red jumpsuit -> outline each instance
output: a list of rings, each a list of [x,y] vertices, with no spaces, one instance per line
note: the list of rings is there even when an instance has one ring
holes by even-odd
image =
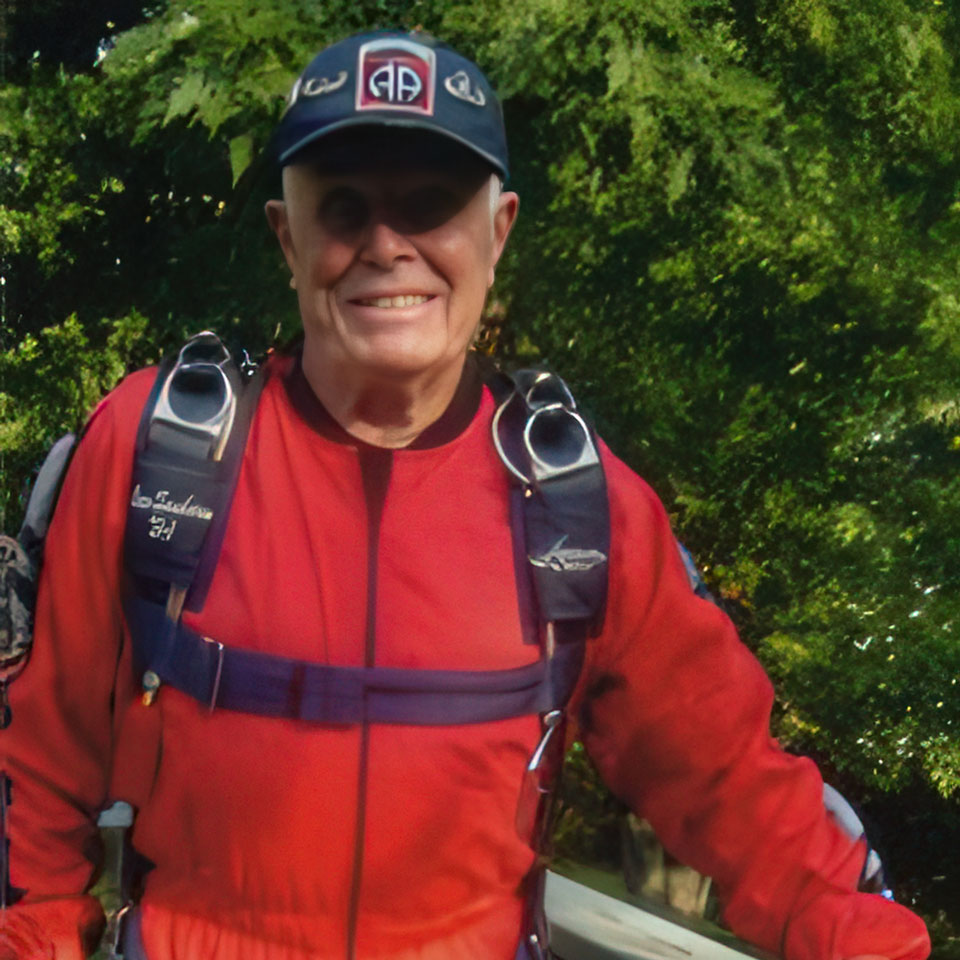
[[[127,379],[97,410],[68,474],[51,531],[39,597],[33,660],[11,691],[14,724],[0,736],[2,763],[12,780],[10,882],[28,893],[7,915],[8,932],[33,921],[64,944],[90,923],[91,819],[108,799],[125,798],[138,809],[133,843],[153,863],[143,901],[143,936],[150,960],[340,960],[352,954],[360,960],[512,960],[521,924],[520,884],[533,856],[513,826],[521,774],[540,733],[536,716],[454,727],[316,725],[215,710],[165,686],[152,706],[142,705],[121,611],[122,545],[136,427],[154,373],[145,371]],[[220,560],[203,611],[184,618],[197,632],[232,645],[331,664],[462,670],[509,668],[535,661],[538,649],[523,641],[508,518],[508,478],[490,440],[493,398],[467,374],[448,413],[410,448],[389,452],[357,444],[330,421],[291,358],[273,358],[249,437]],[[929,946],[921,920],[878,897],[853,893],[864,855],[824,814],[820,776],[811,762],[784,754],[768,734],[772,686],[723,613],[691,592],[662,506],[644,482],[604,448],[613,535],[608,606],[603,634],[591,641],[572,712],[590,718],[581,736],[609,786],[654,825],[668,849],[717,881],[726,904],[726,919],[738,934],[793,960],[836,960],[863,953],[922,960]]]

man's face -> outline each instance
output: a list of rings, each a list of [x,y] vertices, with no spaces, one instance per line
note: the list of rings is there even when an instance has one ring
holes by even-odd
[[[284,169],[284,202],[270,201],[267,216],[278,237],[295,282],[308,350],[333,364],[342,376],[361,378],[399,378],[459,369],[477,326],[494,271],[516,213],[517,196],[500,192],[487,167],[466,152],[439,143],[434,135],[379,131],[355,137]]]

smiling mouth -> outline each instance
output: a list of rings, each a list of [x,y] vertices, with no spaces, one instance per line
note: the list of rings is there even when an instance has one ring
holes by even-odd
[[[400,295],[391,297],[387,296],[353,300],[352,302],[358,305],[368,307],[389,308],[397,308],[408,307],[425,303],[434,297],[426,295]]]

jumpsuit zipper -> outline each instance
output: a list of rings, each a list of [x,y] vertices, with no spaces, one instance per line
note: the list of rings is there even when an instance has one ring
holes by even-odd
[[[379,543],[382,517],[394,457],[391,450],[372,447],[361,447],[358,452],[368,519],[366,630],[364,664],[366,668],[374,668],[376,656],[376,611]],[[354,850],[347,923],[346,960],[356,960],[356,944],[360,897],[362,882],[369,755],[369,725],[364,718],[361,730],[360,757],[358,771],[358,793]]]

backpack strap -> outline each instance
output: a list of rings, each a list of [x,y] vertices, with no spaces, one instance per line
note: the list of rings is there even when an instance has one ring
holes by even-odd
[[[137,594],[155,596],[158,587],[169,588],[168,604],[171,621],[176,621],[184,604],[194,610],[202,608],[221,546],[251,421],[262,384],[261,374],[245,379],[216,334],[206,331],[190,339],[175,360],[162,363],[142,415],[136,445],[131,494],[124,539],[125,565]]]
[[[511,493],[522,519],[529,577],[533,580],[544,650],[554,694],[552,706],[541,714],[542,737],[527,765],[517,813],[517,832],[530,842],[537,858],[526,879],[526,899],[522,934],[515,960],[545,960],[549,956],[547,924],[544,909],[544,887],[566,744],[567,707],[582,668],[587,638],[601,629],[606,605],[610,540],[609,501],[595,434],[580,413],[566,384],[555,374],[543,371],[521,370],[511,376],[498,372],[487,381],[499,405],[492,424],[494,446],[515,482]]]
[[[45,539],[64,477],[76,445],[76,435],[68,433],[56,441],[47,454],[32,487],[22,524],[16,539],[0,533],[0,730],[6,729],[13,719],[7,700],[7,686],[22,672],[28,661],[33,641],[33,622],[38,577],[43,560]]]

